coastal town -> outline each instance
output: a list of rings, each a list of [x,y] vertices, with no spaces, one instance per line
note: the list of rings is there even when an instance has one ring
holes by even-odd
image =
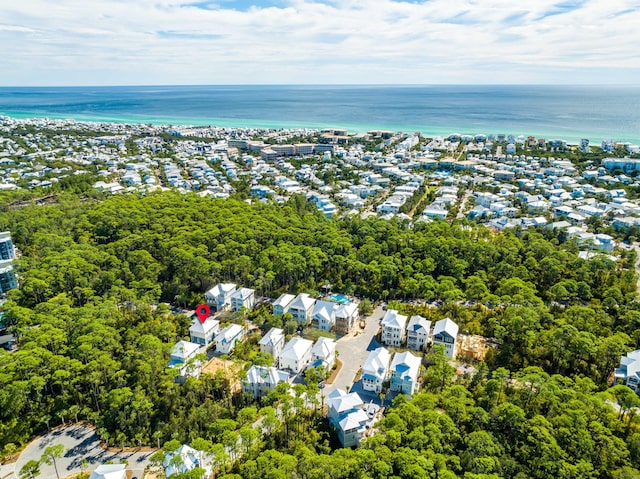
[[[621,249],[633,249],[640,233],[640,145],[605,140],[595,147],[586,138],[574,145],[562,140],[500,134],[451,134],[446,137],[427,137],[419,133],[380,131],[352,134],[342,128],[287,130],[77,122],[70,120],[34,119],[22,120],[0,116],[0,190],[37,192],[31,199],[4,205],[9,210],[56,201],[56,193],[68,189],[102,196],[170,190],[214,198],[238,197],[249,203],[284,203],[294,198],[306,198],[325,218],[376,217],[417,229],[421,223],[450,222],[485,224],[491,231],[537,228],[574,241],[582,260],[603,257],[617,262]],[[188,390],[189,379],[205,374],[226,379],[233,394],[252,404],[272,403],[277,393],[287,390],[302,407],[322,410],[336,448],[356,447],[375,434],[387,408],[411,399],[425,381],[426,369],[441,360],[461,382],[474,375],[488,347],[500,347],[493,339],[463,332],[453,318],[402,314],[413,305],[437,311],[438,301],[373,301],[334,291],[329,283],[314,295],[296,290],[267,298],[247,285],[221,281],[208,289],[196,310],[165,303],[153,305],[190,321],[189,335],[172,344],[166,367],[174,373],[176,383]],[[151,453],[140,455],[139,463],[128,469],[120,456],[106,461],[91,457],[91,479],[137,477],[154,471],[169,477],[202,468],[204,478],[216,473],[216,462],[196,444],[176,444],[152,460]],[[9,231],[0,233],[0,294],[20,286],[12,263],[19,257]],[[257,435],[267,433],[266,418],[254,415],[242,434],[224,446],[220,455],[238,460]],[[640,351],[628,351],[611,375],[611,383],[626,384],[636,392],[640,383]],[[14,479],[38,450],[32,445],[5,477]],[[276,318],[282,327],[257,326],[249,319],[254,314]],[[13,335],[0,336],[1,345],[10,353],[18,350]],[[253,349],[252,362],[238,357],[237,348]],[[274,408],[274,421],[286,421],[284,411]],[[454,304],[475,305],[470,301],[454,300]],[[78,465],[70,463],[67,470],[77,472]],[[294,387],[299,384],[308,388],[302,393]]]
[[[69,176],[91,174],[95,179],[93,189],[108,193],[173,189],[222,199],[244,188],[249,201],[284,202],[293,195],[303,195],[326,216],[359,215],[365,218],[372,215],[414,223],[439,219],[467,219],[497,229],[540,227],[562,230],[585,250],[613,251],[614,239],[603,230],[627,231],[640,225],[640,205],[632,191],[640,185],[640,145],[605,140],[598,146],[592,146],[587,138],[572,146],[564,140],[502,134],[451,134],[447,137],[428,138],[419,133],[372,131],[362,134],[349,134],[345,129],[306,129],[286,130],[105,123],[83,123],[70,120],[33,119],[24,121],[3,116],[0,120],[0,189],[41,189],[44,197],[50,187]]]

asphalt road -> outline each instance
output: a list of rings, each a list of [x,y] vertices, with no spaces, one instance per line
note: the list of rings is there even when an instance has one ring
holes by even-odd
[[[354,328],[355,333],[353,332],[348,335],[341,338],[337,341],[336,349],[339,354],[339,358],[342,363],[342,367],[333,383],[325,386],[323,392],[325,396],[334,390],[339,388],[345,390],[347,386],[351,386],[358,370],[364,363],[370,351],[380,346],[374,337],[379,328],[380,321],[385,313],[380,306],[374,310],[371,316],[366,318],[366,326],[364,330],[360,329],[358,323]]]
[[[74,473],[82,472],[81,462],[83,458],[87,460],[87,470],[92,471],[99,465],[109,461],[120,463],[127,461],[129,469],[133,471],[133,477],[141,478],[143,471],[148,464],[148,458],[154,452],[111,452],[102,448],[98,437],[94,430],[83,426],[76,425],[55,430],[35,440],[26,447],[14,465],[14,475],[8,475],[8,479],[17,479],[20,470],[24,464],[30,460],[40,460],[45,449],[50,446],[61,444],[65,447],[65,453],[63,457],[57,460],[57,467],[61,478]],[[40,478],[55,478],[56,476],[53,465],[42,464],[40,468]]]

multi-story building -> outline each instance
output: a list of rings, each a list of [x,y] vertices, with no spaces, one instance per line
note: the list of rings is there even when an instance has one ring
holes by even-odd
[[[273,313],[275,316],[279,316],[283,315],[289,311],[289,308],[295,297],[294,295],[284,293],[273,303]]]
[[[216,308],[216,311],[224,311],[229,309],[231,305],[231,296],[236,290],[236,284],[230,283],[220,283],[215,286],[205,293],[205,297],[207,304]]]
[[[403,393],[410,399],[412,394],[418,390],[418,378],[420,370],[420,365],[421,361],[419,357],[412,355],[409,351],[395,354],[390,367],[391,374],[390,387],[391,391],[397,391]]]
[[[358,309],[358,304],[351,302],[339,305],[339,306],[335,314],[336,318],[335,321],[335,332],[339,335],[345,335],[350,332],[359,314]]]
[[[285,338],[284,331],[279,328],[271,328],[259,342],[260,351],[270,354],[276,362],[284,346],[285,342]]]
[[[239,311],[243,308],[252,309],[255,304],[255,290],[248,288],[240,288],[231,294],[230,298],[231,310],[235,312]]]
[[[449,318],[444,318],[435,323],[433,334],[433,342],[434,346],[439,345],[443,345],[445,349],[445,352],[448,357],[453,358],[455,354],[456,342],[458,331],[458,325]]]
[[[305,293],[301,293],[292,301],[289,307],[289,312],[298,323],[305,325],[311,323],[313,308],[316,300]]]
[[[5,232],[0,232],[0,260],[11,260],[15,259],[15,251],[11,237],[11,233],[7,231]]]
[[[284,371],[279,370],[274,367],[252,365],[247,372],[247,376],[242,381],[242,389],[243,393],[252,395],[255,399],[262,397],[275,389],[278,384],[289,380],[289,375]]]
[[[370,352],[370,353],[362,368],[362,372],[363,390],[370,391],[377,393],[381,393],[383,382],[387,379],[390,357],[390,353],[386,348],[380,347]]]
[[[343,447],[350,447],[359,445],[361,439],[363,438],[366,431],[366,424],[369,419],[363,409],[364,403],[358,394],[354,392],[348,393],[340,389],[336,389],[329,394],[327,401],[329,423],[335,431]]]
[[[407,316],[399,314],[397,310],[388,310],[383,318],[381,322],[382,329],[381,342],[386,345],[398,347],[404,344],[406,333]]]
[[[195,319],[189,329],[190,338],[191,342],[201,345],[207,346],[213,342],[214,338],[219,331],[219,321],[209,316],[203,323],[199,319]]]
[[[419,315],[415,315],[411,317],[407,326],[407,347],[418,352],[424,350],[425,346],[428,343],[430,335],[431,323],[432,322]]]
[[[299,337],[294,337],[285,345],[279,356],[278,363],[280,368],[289,370],[296,374],[302,371],[311,362],[311,353],[313,342]]]

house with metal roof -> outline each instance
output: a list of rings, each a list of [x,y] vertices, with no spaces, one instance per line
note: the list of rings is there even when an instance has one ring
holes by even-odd
[[[433,345],[443,345],[445,349],[445,352],[448,357],[453,358],[455,354],[456,343],[458,331],[458,325],[449,318],[445,318],[436,322],[433,331]]]
[[[367,391],[372,391],[376,393],[381,393],[383,381],[387,380],[389,364],[391,356],[389,351],[385,347],[380,347],[370,352],[370,353],[362,368],[362,375],[363,389]]]

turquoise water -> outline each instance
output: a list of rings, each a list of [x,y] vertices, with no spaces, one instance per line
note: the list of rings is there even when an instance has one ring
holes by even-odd
[[[329,296],[330,300],[340,304],[345,304],[350,302],[349,298],[347,296],[339,294],[333,294]]]
[[[574,143],[588,137],[595,145],[607,137],[616,141],[640,142],[640,87],[554,86],[441,86],[247,86],[78,87],[0,88],[0,114],[21,118],[34,117],[71,118],[82,121],[99,121],[168,124],[211,125],[226,127],[312,128],[341,127],[353,133],[377,129],[417,131],[430,135],[497,133],[564,139]]]

